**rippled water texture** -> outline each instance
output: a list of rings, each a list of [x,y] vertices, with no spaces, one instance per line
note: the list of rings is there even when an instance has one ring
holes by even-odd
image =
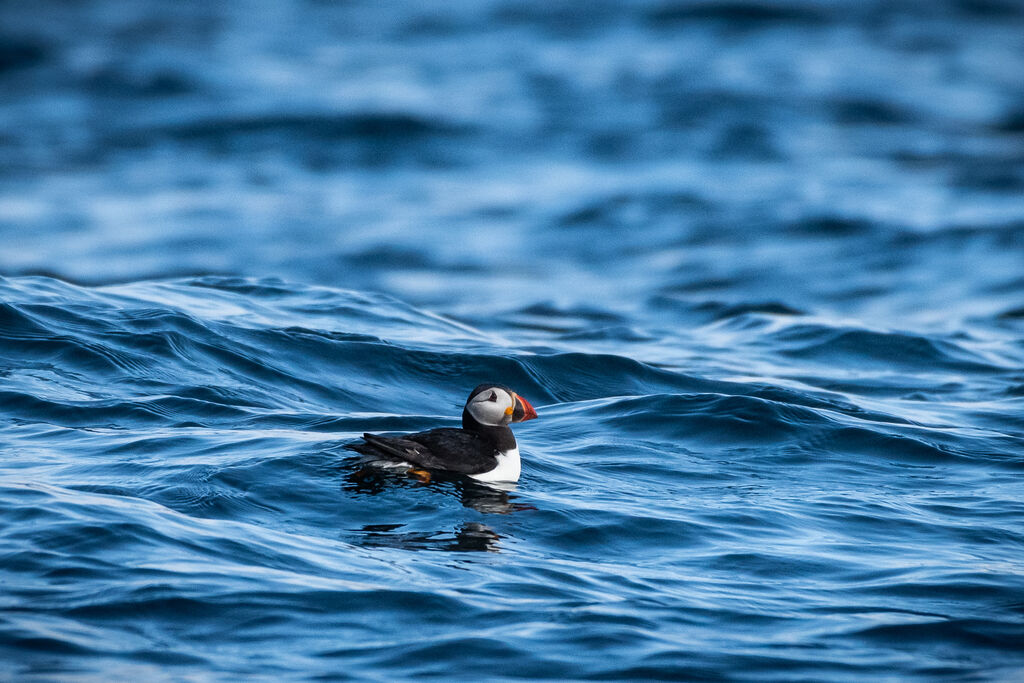
[[[0,4],[0,679],[28,680],[463,679],[1017,680],[1024,670],[1024,12],[1009,0],[844,3],[819,1],[455,2],[41,2]],[[524,476],[508,491],[445,475],[429,482],[367,467],[343,447],[361,434],[455,425],[468,389],[489,379],[510,385],[536,406],[541,418],[517,426]]]

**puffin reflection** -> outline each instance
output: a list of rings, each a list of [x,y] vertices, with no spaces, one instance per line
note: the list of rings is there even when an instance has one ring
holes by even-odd
[[[537,509],[529,505],[513,502],[515,483],[480,482],[453,473],[438,473],[426,480],[408,473],[406,468],[383,468],[378,465],[369,465],[360,460],[354,460],[344,477],[343,490],[360,495],[378,495],[389,491],[427,488],[432,491],[457,498],[463,506],[487,514],[508,514],[519,511]],[[408,530],[405,523],[366,525],[356,530],[355,543],[367,547],[466,552],[499,552],[501,536],[485,524],[478,522],[464,522],[452,530],[424,531]]]
[[[360,537],[357,542],[364,547],[389,548],[398,548],[408,550],[428,550],[466,552],[496,552],[500,550],[499,541],[501,536],[484,524],[475,522],[466,522],[457,527],[453,532],[418,532],[414,531],[398,532],[405,525],[399,524],[388,524],[366,525],[360,531]]]
[[[458,494],[463,505],[483,513],[498,514],[507,514],[518,511],[529,510],[535,510],[535,506],[512,502],[512,493],[517,486],[511,483],[495,484],[497,483],[483,484],[467,480],[454,482],[454,487]]]
[[[516,511],[536,509],[530,505],[512,502],[510,494],[516,489],[515,483],[479,482],[454,474],[436,474],[427,480],[408,474],[405,469],[388,469],[373,465],[363,465],[346,474],[344,488],[355,493],[366,495],[377,495],[392,488],[428,487],[441,492],[457,495],[463,506],[471,508],[483,513],[496,514],[508,514]]]

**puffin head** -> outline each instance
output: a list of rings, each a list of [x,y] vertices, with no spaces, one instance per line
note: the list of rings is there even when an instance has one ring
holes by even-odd
[[[465,408],[472,418],[482,425],[489,426],[506,426],[512,422],[520,422],[536,418],[537,413],[530,403],[507,387],[495,384],[482,384],[475,388],[467,401]]]

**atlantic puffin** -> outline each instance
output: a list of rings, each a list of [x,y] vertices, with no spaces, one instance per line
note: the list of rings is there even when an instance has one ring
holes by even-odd
[[[346,448],[365,455],[428,470],[441,470],[463,474],[480,481],[491,482],[514,482],[518,480],[521,470],[519,449],[509,424],[537,418],[537,412],[528,401],[504,385],[485,383],[474,388],[465,405],[462,416],[462,428],[438,428],[427,431],[391,437],[365,433],[362,443],[347,444]]]

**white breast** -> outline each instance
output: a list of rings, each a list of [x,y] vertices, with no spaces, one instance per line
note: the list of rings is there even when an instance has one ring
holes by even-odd
[[[496,467],[489,471],[478,474],[469,475],[470,477],[479,481],[492,482],[503,481],[510,482],[514,482],[519,479],[521,471],[520,457],[518,448],[516,447],[498,454]]]

